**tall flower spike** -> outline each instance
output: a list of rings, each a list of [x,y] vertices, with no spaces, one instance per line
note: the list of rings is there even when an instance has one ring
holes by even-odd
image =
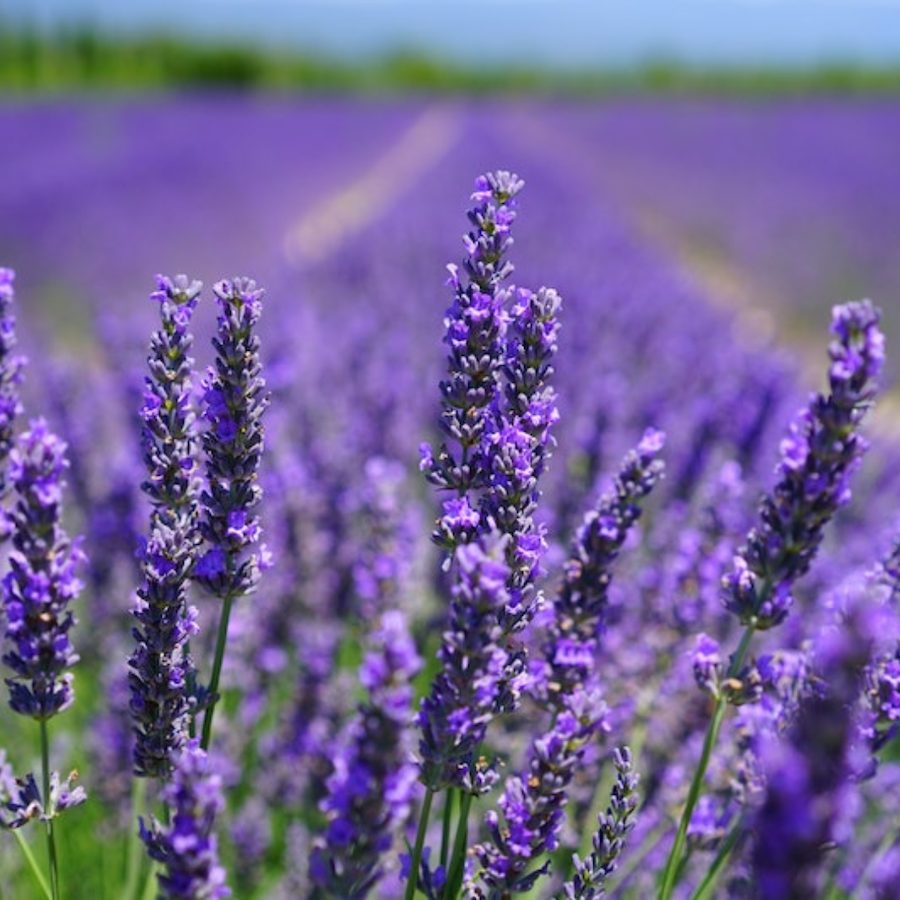
[[[570,787],[587,743],[601,725],[606,708],[597,692],[578,690],[565,698],[566,707],[557,713],[550,731],[532,740],[527,773],[507,778],[499,806],[502,816],[491,810],[484,816],[489,839],[479,844],[472,850],[482,868],[476,877],[477,882],[488,889],[485,894],[480,886],[472,885],[474,896],[500,898],[530,891],[537,880],[549,870],[550,859],[535,868],[541,857],[557,849]]]
[[[265,547],[255,554],[246,551],[259,543],[261,532],[258,517],[253,513],[263,494],[257,480],[263,445],[262,413],[268,404],[259,353],[259,339],[255,331],[261,312],[263,291],[250,279],[217,282],[214,289],[219,305],[218,330],[213,342],[217,355],[215,366],[209,369],[203,384],[204,415],[209,427],[203,436],[207,473],[207,488],[202,497],[203,514],[200,529],[207,546],[194,571],[195,579],[218,597],[237,597],[252,592],[258,580],[260,567],[266,560]]]
[[[627,454],[611,489],[601,497],[596,509],[588,513],[577,534],[570,557],[565,565],[563,581],[554,600],[554,614],[549,637],[544,649],[548,670],[549,702],[554,706],[556,698],[563,698],[576,689],[590,683],[598,637],[605,620],[612,569],[630,530],[642,513],[640,504],[662,477],[663,463],[657,458],[666,440],[662,432],[650,428],[644,435],[636,448]]]
[[[402,613],[390,611],[385,613],[360,670],[360,680],[369,693],[368,702],[360,707],[345,744],[338,750],[322,807],[328,818],[327,832],[314,843],[310,873],[319,890],[312,896],[326,898],[338,897],[350,899],[366,897],[383,875],[381,861],[392,840],[392,835],[402,830],[409,811],[416,776],[408,745],[412,691],[411,680],[421,665]]]
[[[503,363],[506,322],[505,296],[499,287],[512,271],[512,265],[503,258],[513,242],[509,232],[515,217],[515,198],[524,183],[514,175],[501,171],[478,178],[472,198],[476,203],[468,213],[473,229],[465,240],[467,252],[464,268],[468,280],[462,281],[457,265],[448,266],[455,299],[445,317],[446,334],[444,340],[449,348],[447,378],[439,384],[442,398],[441,428],[450,440],[458,444],[458,457],[444,441],[435,457],[429,444],[421,446],[421,467],[432,484],[457,495],[445,503],[444,512],[433,539],[451,555],[458,544],[473,538],[480,521],[475,493],[485,486],[489,475],[489,461],[483,458],[482,447],[491,405],[498,392],[500,372]]]
[[[45,422],[39,419],[31,422],[29,430],[22,434],[10,456],[9,477],[18,499],[9,515],[13,530],[10,570],[3,581],[6,633],[10,648],[2,659],[15,673],[6,682],[10,690],[10,705],[14,711],[41,721],[47,720],[70,705],[73,699],[72,676],[68,671],[78,658],[69,639],[69,633],[76,620],[69,606],[82,588],[75,569],[85,559],[76,542],[70,541],[61,525],[61,508],[64,483],[63,474],[66,467],[65,444],[50,432]]]
[[[12,309],[14,298],[13,282],[15,275],[13,270],[0,267],[0,542],[9,537],[10,527],[4,516],[5,501],[9,490],[6,471],[8,458],[13,446],[15,419],[23,412],[19,396],[19,386],[22,381],[22,372],[25,362],[24,358],[13,353],[16,345],[15,319]]]
[[[207,549],[194,565],[193,578],[222,601],[212,671],[206,694],[208,701],[203,722],[201,747],[209,747],[231,611],[233,602],[256,589],[261,569],[269,564],[269,551],[260,543],[261,529],[255,510],[263,493],[258,481],[263,442],[262,415],[269,401],[261,371],[260,342],[255,330],[261,313],[263,292],[251,279],[241,278],[217,283],[214,288],[219,305],[216,336],[212,339],[216,354],[215,364],[208,372],[203,385],[207,429],[203,435],[207,483],[201,498],[203,511],[199,528]]]
[[[592,853],[583,862],[575,855],[573,862],[575,873],[571,881],[567,882],[557,900],[594,900],[605,895],[604,883],[616,869],[628,834],[633,828],[636,822],[638,776],[634,774],[630,750],[626,747],[615,751],[614,762],[617,773],[617,779],[611,793],[610,804],[606,812],[598,817],[599,827],[594,836]]]
[[[791,433],[782,443],[777,483],[771,494],[762,498],[760,520],[735,558],[733,571],[723,579],[723,604],[744,623],[760,631],[781,624],[793,602],[792,587],[796,580],[807,572],[821,542],[825,525],[839,508],[850,500],[849,480],[868,445],[857,430],[875,395],[875,381],[884,360],[884,338],[878,328],[879,313],[868,300],[836,307],[833,311],[829,397],[817,393],[792,427]]]
[[[230,896],[232,891],[226,886],[226,872],[219,862],[217,838],[215,832],[216,817],[226,808],[222,792],[222,780],[206,752],[199,748],[196,740],[190,740],[176,756],[171,781],[164,786],[160,796],[169,809],[169,822],[164,825],[152,819],[149,828],[140,820],[140,833],[151,857],[165,868],[158,876],[160,900],[213,900]]]
[[[195,672],[187,650],[187,642],[196,629],[194,612],[186,607],[186,588],[197,545],[197,496],[195,416],[190,403],[193,361],[188,354],[193,341],[189,326],[202,285],[180,276],[173,280],[158,275],[158,289],[150,298],[160,304],[161,327],[151,338],[142,414],[142,447],[148,476],[142,487],[151,500],[150,533],[139,554],[142,577],[134,612],[137,623],[132,633],[138,645],[129,661],[130,705],[135,731],[134,766],[137,775],[167,778],[172,770],[172,756],[186,741],[191,699],[187,696]]]

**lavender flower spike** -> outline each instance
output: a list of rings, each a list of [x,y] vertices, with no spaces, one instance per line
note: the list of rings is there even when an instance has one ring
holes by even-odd
[[[193,574],[196,580],[219,597],[246,595],[256,587],[260,568],[266,561],[265,549],[247,556],[246,549],[259,543],[261,532],[258,519],[253,513],[261,498],[262,491],[258,483],[258,472],[263,446],[262,414],[268,403],[259,354],[259,339],[254,330],[261,314],[263,293],[250,278],[218,282],[213,288],[220,306],[217,336],[212,339],[217,355],[215,367],[210,368],[204,381],[204,415],[209,427],[202,438],[206,457],[208,486],[201,499],[204,513],[200,528],[208,549],[198,561]]]
[[[604,883],[615,870],[624,847],[625,838],[635,825],[638,799],[636,793],[639,778],[632,770],[632,758],[628,747],[615,750],[614,761],[617,772],[617,780],[611,793],[610,804],[605,814],[599,816],[599,827],[593,839],[593,851],[584,862],[575,855],[573,862],[575,873],[571,881],[565,884],[556,900],[595,900],[605,894]]]
[[[50,432],[45,422],[39,419],[30,423],[30,429],[21,435],[10,456],[9,477],[18,499],[9,516],[13,531],[10,570],[1,584],[9,648],[2,660],[15,672],[6,682],[10,690],[10,705],[14,711],[43,722],[68,707],[73,700],[72,675],[68,671],[78,659],[68,634],[76,621],[69,606],[82,588],[75,569],[85,559],[76,541],[72,543],[61,526],[61,508],[66,445]]]
[[[500,372],[504,358],[504,338],[508,315],[504,308],[505,296],[499,287],[512,271],[512,265],[503,258],[513,242],[509,232],[515,218],[515,198],[524,183],[514,175],[502,171],[479,177],[472,199],[476,202],[467,215],[475,228],[466,237],[467,257],[463,265],[468,279],[462,280],[457,266],[448,267],[455,298],[445,317],[446,334],[444,340],[448,347],[448,377],[439,384],[442,398],[441,428],[450,440],[459,445],[458,456],[443,442],[436,456],[428,444],[422,444],[420,467],[432,484],[457,496],[445,503],[445,511],[433,539],[451,555],[456,544],[470,540],[479,527],[480,516],[475,508],[476,497],[467,495],[485,488],[490,472],[490,460],[484,457],[482,446],[492,403],[499,391]]]
[[[202,285],[180,276],[173,280],[158,275],[158,290],[150,297],[160,304],[161,327],[151,338],[143,407],[141,411],[143,452],[148,476],[142,487],[151,500],[150,534],[139,555],[143,578],[134,612],[137,623],[132,633],[138,645],[129,661],[130,704],[135,735],[134,766],[137,775],[167,778],[172,770],[172,756],[185,742],[191,701],[187,692],[195,671],[186,649],[189,638],[196,630],[193,611],[186,608],[187,583],[197,545],[197,479],[195,471],[195,416],[190,403],[193,360],[188,355],[193,339],[188,327]]]
[[[613,565],[619,554],[629,531],[642,514],[640,504],[662,477],[664,465],[658,458],[666,438],[660,430],[648,429],[635,449],[627,453],[611,489],[601,497],[596,509],[588,513],[577,534],[570,557],[565,564],[564,578],[554,602],[554,616],[549,638],[543,650],[549,671],[547,682],[552,695],[548,699],[553,706],[555,697],[564,697],[576,689],[590,683],[593,671],[597,641],[605,620]]]
[[[16,417],[23,411],[19,396],[19,386],[22,380],[22,370],[25,363],[24,357],[12,355],[16,344],[15,319],[11,309],[14,298],[13,280],[15,276],[13,270],[0,267],[0,504],[4,503],[8,490],[6,470],[7,460],[14,442],[14,426]],[[9,535],[9,525],[4,519],[3,512],[0,508],[0,540],[5,540]]]
[[[793,582],[807,572],[822,540],[824,526],[840,506],[850,501],[849,481],[868,445],[856,430],[874,399],[876,378],[884,361],[884,338],[878,327],[879,313],[868,300],[837,306],[833,311],[832,333],[836,336],[829,348],[831,363],[829,371],[830,395],[814,394],[808,409],[803,411],[781,448],[782,458],[777,470],[779,479],[771,495],[762,500],[759,525],[753,529],[735,559],[733,571],[723,579],[723,604],[743,622],[760,631],[782,623],[793,601],[791,593]]]
[[[550,731],[532,741],[528,769],[525,774],[508,778],[499,805],[502,817],[492,810],[486,812],[485,821],[490,840],[477,845],[473,851],[482,868],[471,887],[471,896],[501,898],[530,891],[535,882],[549,870],[550,860],[534,868],[541,857],[557,849],[567,801],[567,792],[584,752],[585,745],[602,724],[606,709],[599,692],[578,690],[566,697],[566,708],[558,712]]]
[[[255,590],[262,568],[269,564],[269,554],[264,545],[250,552],[260,542],[261,528],[254,511],[263,493],[257,479],[263,447],[262,415],[269,401],[261,371],[258,335],[254,332],[261,313],[263,293],[250,278],[218,282],[214,288],[219,305],[217,333],[212,342],[216,352],[215,366],[209,370],[204,383],[205,417],[209,426],[203,437],[206,465],[207,484],[201,498],[203,513],[199,528],[207,549],[194,565],[193,578],[222,601],[212,672],[206,693],[208,701],[204,718],[201,745],[205,749],[209,747],[232,605],[235,600]]]
[[[176,755],[172,779],[162,790],[161,795],[169,810],[169,823],[164,826],[153,818],[149,828],[140,820],[140,834],[147,847],[150,857],[165,867],[158,877],[161,900],[213,900],[230,896],[231,892],[225,882],[226,874],[219,862],[217,838],[214,831],[216,818],[226,807],[222,793],[222,780],[205,751],[200,749],[196,740],[192,740]]]
[[[328,817],[327,831],[314,843],[310,873],[319,890],[312,896],[325,898],[340,897],[349,900],[366,897],[383,874],[381,859],[390,846],[393,834],[401,831],[409,812],[416,775],[408,745],[412,691],[411,679],[422,665],[401,612],[390,611],[385,613],[360,670],[360,680],[369,693],[369,702],[361,706],[346,741],[338,751],[322,808]]]

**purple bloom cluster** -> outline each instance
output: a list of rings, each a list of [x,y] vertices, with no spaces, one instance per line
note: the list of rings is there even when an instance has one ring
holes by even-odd
[[[173,755],[186,741],[192,698],[189,693],[195,670],[186,645],[196,631],[195,612],[187,607],[187,587],[197,545],[198,487],[195,461],[196,444],[195,417],[191,404],[193,359],[188,355],[194,339],[189,327],[202,285],[181,276],[173,280],[158,276],[158,289],[150,298],[159,304],[161,327],[152,335],[141,418],[143,454],[148,475],[143,486],[151,501],[150,532],[140,554],[143,582],[138,591],[134,615],[138,623],[132,631],[137,644],[130,660],[131,709],[136,739],[133,754],[136,774],[166,779],[172,771]]]
[[[509,570],[506,560],[506,538],[495,534],[460,546],[457,551],[458,576],[453,588],[449,625],[438,653],[441,668],[433,683],[429,696],[424,699],[416,721],[422,733],[420,744],[421,778],[426,787],[435,790],[456,786],[476,795],[487,792],[496,783],[497,775],[476,753],[484,738],[488,724],[495,717],[502,692],[517,688],[504,680],[509,654],[500,641],[502,630],[500,621],[509,601]]]
[[[334,758],[334,771],[327,781],[327,794],[321,805],[329,820],[324,835],[314,843],[310,871],[320,897],[365,898],[383,875],[384,855],[408,816],[417,775],[409,748],[412,692],[411,679],[422,665],[402,614],[396,611],[386,612],[370,641],[370,648],[359,669],[360,682],[370,695],[367,703],[361,706]]]
[[[549,870],[550,860],[535,868],[532,864],[543,855],[557,849],[570,785],[580,762],[583,747],[600,726],[605,706],[597,693],[576,690],[565,697],[566,708],[558,712],[550,731],[532,741],[527,774],[507,778],[498,806],[502,817],[492,809],[485,814],[485,823],[490,840],[475,846],[474,853],[481,867],[476,877],[480,886],[472,886],[472,896],[498,898],[529,891],[538,879]]]
[[[149,828],[141,819],[140,832],[151,858],[165,867],[158,877],[161,900],[211,900],[231,896],[231,891],[226,885],[226,873],[219,861],[218,842],[214,831],[216,819],[226,807],[222,793],[222,779],[210,757],[199,746],[195,739],[184,745],[174,757],[171,779],[162,789],[161,795],[168,808],[167,825],[152,819]]]
[[[258,474],[263,445],[262,414],[268,403],[259,355],[259,339],[256,328],[261,312],[263,291],[250,279],[217,282],[214,289],[219,306],[217,334],[212,340],[217,356],[203,383],[204,416],[209,426],[202,438],[205,453],[207,482],[201,498],[203,510],[200,529],[207,548],[197,561],[193,573],[194,579],[219,597],[245,595],[254,589],[258,581],[260,567],[269,563],[266,548],[248,555],[246,551],[259,543],[261,530],[255,511],[261,497]]]
[[[19,386],[22,380],[22,370],[25,362],[22,357],[14,354],[16,344],[15,317],[12,308],[14,297],[14,289],[13,284],[15,273],[10,269],[0,267],[0,502],[4,501],[8,492],[6,469],[6,461],[13,447],[15,419],[23,411],[19,396]],[[8,535],[8,525],[4,524],[0,528],[0,538],[5,539]]]
[[[45,721],[70,705],[73,699],[71,667],[79,659],[69,639],[69,632],[76,620],[69,606],[82,588],[75,571],[84,558],[76,542],[70,541],[62,527],[63,474],[67,465],[64,442],[51,433],[43,420],[35,420],[21,436],[10,455],[9,478],[17,499],[9,515],[13,530],[10,570],[3,580],[2,587],[7,636],[11,646],[2,659],[16,674],[6,680],[10,693],[10,706],[18,713]]]
[[[798,715],[784,740],[776,740],[771,733],[761,739],[760,754],[766,774],[766,793],[755,820],[756,841],[753,851],[754,882],[759,897],[805,898],[818,895],[824,886],[824,855],[847,843],[858,802],[853,746],[858,730],[856,712],[866,666],[875,648],[896,626],[896,618],[863,592],[817,642],[816,665],[823,688],[801,701]]]
[[[770,495],[765,496],[760,507],[760,522],[750,533],[735,559],[733,571],[723,580],[723,604],[743,622],[761,631],[782,623],[793,603],[792,584],[807,572],[821,542],[825,525],[839,508],[850,500],[849,481],[868,444],[856,431],[875,394],[874,381],[884,360],[884,337],[878,329],[879,313],[867,300],[835,308],[831,332],[836,336],[830,345],[829,396],[817,394],[792,427],[791,435],[782,442],[777,484]]]
[[[454,292],[454,301],[445,318],[445,341],[449,348],[448,377],[439,384],[442,400],[441,429],[459,448],[458,459],[445,441],[435,456],[430,444],[422,444],[420,467],[430,482],[440,489],[456,493],[456,497],[444,503],[444,513],[433,538],[449,553],[487,527],[477,506],[477,497],[490,480],[491,458],[485,446],[500,388],[500,375],[504,360],[504,341],[508,315],[505,306],[508,294],[500,286],[512,271],[512,264],[503,258],[513,242],[510,231],[515,218],[516,196],[525,184],[514,174],[502,171],[478,178],[472,198],[476,203],[468,214],[474,228],[466,238],[467,256],[463,265],[468,279],[464,283],[457,267],[451,264],[449,283]]]

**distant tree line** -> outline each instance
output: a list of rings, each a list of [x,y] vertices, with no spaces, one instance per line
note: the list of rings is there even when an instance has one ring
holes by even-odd
[[[312,91],[395,92],[408,90],[470,93],[537,92],[593,95],[631,93],[723,93],[727,94],[862,93],[900,91],[900,63],[893,66],[864,66],[839,61],[807,67],[698,67],[659,57],[628,68],[588,67],[576,71],[518,66],[468,66],[413,50],[397,50],[375,58],[354,61],[340,60],[305,51],[276,51],[230,42],[193,41],[166,33],[121,37],[88,26],[68,27],[47,34],[30,26],[14,25],[0,18],[0,93],[21,93],[100,89],[159,89],[185,87],[244,89],[296,89]]]

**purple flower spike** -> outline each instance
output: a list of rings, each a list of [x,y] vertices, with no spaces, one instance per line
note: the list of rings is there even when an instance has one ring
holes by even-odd
[[[489,888],[486,894],[476,893],[475,896],[503,897],[530,891],[537,880],[549,870],[550,860],[534,868],[542,856],[558,848],[568,790],[583,755],[585,745],[601,726],[607,708],[596,692],[577,691],[566,698],[567,707],[558,713],[550,731],[532,741],[527,774],[509,777],[498,805],[503,818],[492,810],[485,814],[485,824],[491,841],[476,845],[474,853],[482,868],[476,879]]]
[[[6,467],[8,458],[14,443],[15,420],[23,412],[19,396],[19,387],[23,379],[22,371],[26,360],[13,352],[16,345],[15,319],[12,309],[14,298],[13,284],[15,274],[12,269],[0,268],[0,504],[4,505],[9,489]],[[6,519],[4,510],[0,506],[0,543],[9,537],[11,525]]]
[[[18,498],[9,516],[13,531],[10,570],[1,584],[9,648],[2,660],[16,673],[6,681],[10,691],[10,705],[16,712],[44,721],[69,706],[73,700],[71,667],[78,659],[69,639],[69,632],[76,621],[68,606],[82,588],[75,569],[85,559],[76,542],[70,541],[61,526],[61,504],[66,445],[50,432],[43,419],[30,423],[30,430],[22,434],[10,456],[10,482]]]
[[[440,385],[442,400],[441,429],[459,448],[457,457],[445,442],[436,454],[428,444],[422,444],[420,467],[430,482],[441,489],[452,491],[459,497],[485,488],[489,476],[490,462],[484,457],[482,444],[490,421],[490,407],[498,392],[508,314],[504,308],[506,296],[499,287],[512,271],[512,265],[503,258],[512,242],[509,231],[515,217],[513,200],[523,183],[509,172],[496,172],[478,179],[473,199],[476,205],[467,213],[474,229],[466,239],[467,257],[464,263],[467,281],[462,282],[457,266],[450,266],[450,284],[454,292],[454,300],[445,317],[445,342],[449,348],[448,376]],[[454,532],[454,522],[443,522],[433,537],[451,556],[455,546],[470,539],[468,534]]]
[[[380,861],[391,844],[393,835],[402,829],[408,814],[417,775],[409,751],[412,691],[411,680],[421,665],[402,613],[392,611],[385,613],[361,667],[360,680],[369,693],[369,701],[361,706],[346,739],[337,752],[322,808],[328,817],[326,833],[315,842],[309,871],[318,889],[314,897],[364,898],[384,874]]]
[[[132,633],[138,644],[129,661],[130,704],[135,735],[134,766],[137,775],[167,778],[172,770],[172,756],[186,740],[190,700],[187,687],[193,681],[194,667],[185,647],[196,628],[193,612],[185,606],[188,578],[197,546],[198,484],[192,461],[196,451],[195,418],[190,401],[194,360],[188,355],[193,339],[188,327],[202,285],[180,276],[173,280],[158,275],[158,289],[150,298],[160,304],[161,328],[152,335],[142,411],[142,444],[147,477],[142,487],[151,500],[150,533],[139,553],[143,577],[133,614],[137,622]]]
[[[549,639],[543,648],[548,667],[547,682],[555,696],[562,698],[575,689],[587,686],[592,682],[596,646],[604,624],[613,567],[630,530],[642,514],[641,503],[663,476],[663,463],[657,457],[664,444],[663,432],[648,430],[635,449],[627,454],[611,489],[601,497],[596,509],[589,512],[579,530],[565,568],[563,582],[554,601],[554,615]],[[551,705],[555,704],[554,697],[549,697]]]
[[[599,827],[593,838],[593,851],[584,862],[575,856],[573,862],[575,871],[573,879],[565,884],[561,896],[565,900],[595,900],[606,895],[604,883],[616,869],[628,834],[635,826],[638,801],[636,791],[639,779],[633,772],[631,751],[626,747],[615,751],[614,757],[617,779],[611,793],[610,804],[606,812],[598,817]]]
[[[221,778],[207,754],[199,748],[197,741],[191,740],[175,757],[172,778],[160,793],[169,810],[169,822],[165,826],[153,819],[149,828],[140,820],[140,833],[151,857],[165,868],[158,877],[161,900],[213,900],[230,896],[232,891],[225,884],[226,874],[219,862],[217,837],[214,830],[217,816],[225,809]]]
[[[200,527],[207,549],[193,573],[196,580],[217,596],[243,596],[256,588],[266,549],[250,554],[247,549],[258,546],[261,534],[258,518],[253,513],[261,498],[258,473],[263,446],[262,414],[268,403],[259,354],[259,339],[255,331],[261,312],[263,291],[250,279],[217,282],[214,289],[219,305],[218,330],[213,342],[217,354],[216,365],[209,369],[203,384],[204,416],[209,426],[202,439],[207,461],[207,487],[202,496],[203,515]]]
[[[723,579],[723,604],[745,624],[762,631],[783,622],[793,602],[792,584],[807,572],[821,542],[825,525],[839,508],[850,500],[848,482],[868,445],[857,430],[875,395],[874,380],[880,371],[884,356],[883,337],[878,328],[879,314],[869,301],[861,301],[834,308],[832,330],[836,337],[828,350],[832,361],[829,373],[831,395],[814,395],[808,409],[802,412],[782,445],[782,459],[777,469],[778,481],[772,493],[762,499],[759,524],[751,531],[735,559],[733,571]]]

